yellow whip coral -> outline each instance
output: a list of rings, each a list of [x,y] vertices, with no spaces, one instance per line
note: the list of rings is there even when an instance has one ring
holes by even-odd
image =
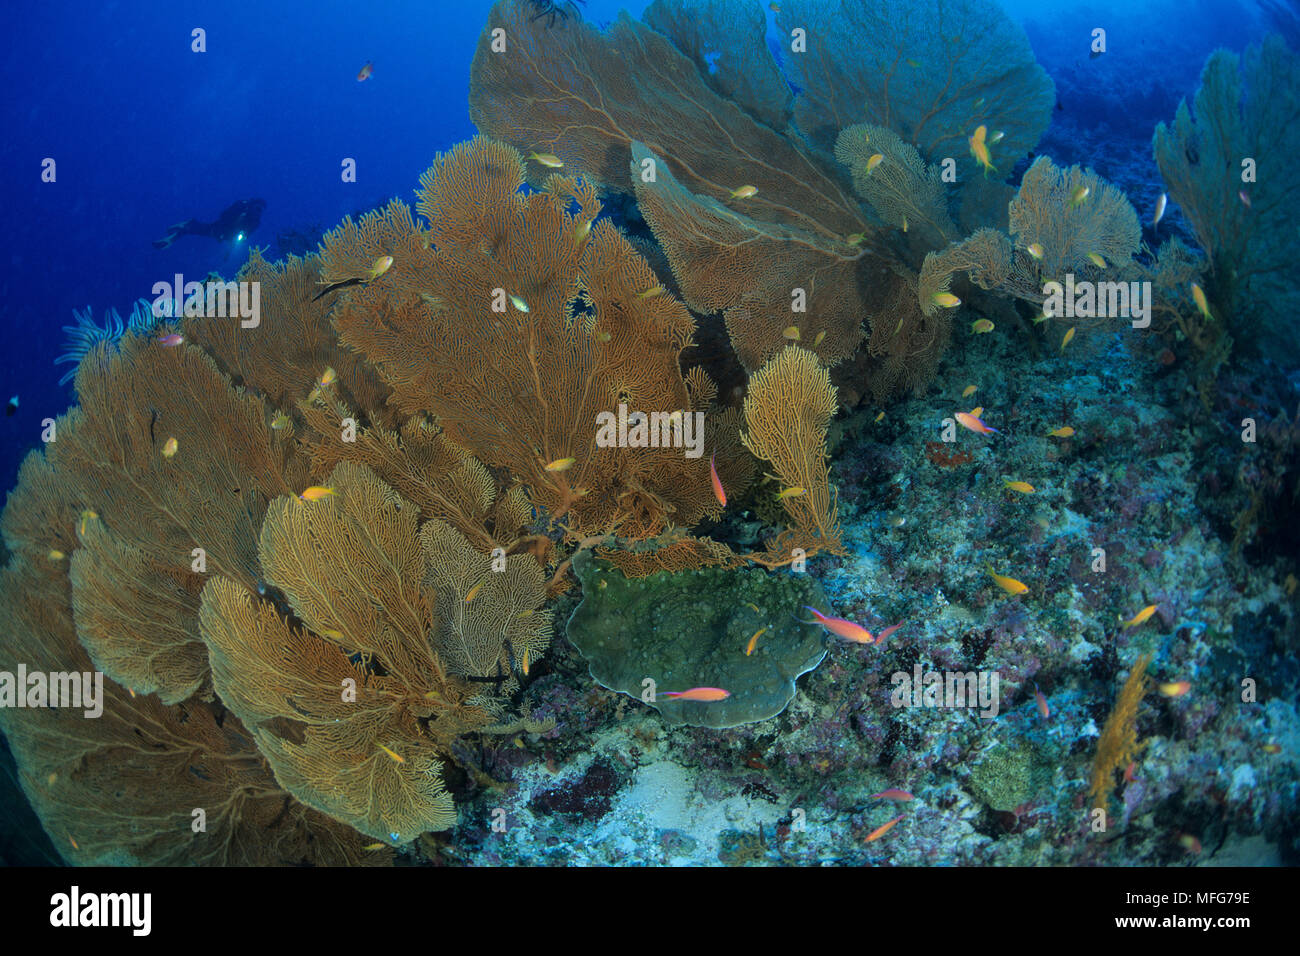
[[[1138,744],[1136,722],[1139,705],[1149,686],[1146,670],[1153,656],[1149,651],[1135,663],[1106,722],[1099,739],[1091,773],[1090,800],[1094,809],[1106,809],[1113,783],[1113,774],[1116,769],[1123,768],[1134,759],[1144,744]]]

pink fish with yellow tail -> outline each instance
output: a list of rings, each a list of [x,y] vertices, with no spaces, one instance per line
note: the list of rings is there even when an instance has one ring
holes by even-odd
[[[726,699],[730,696],[730,692],[721,688],[707,687],[697,687],[682,691],[657,691],[656,695],[675,699],[708,702],[714,702]]]
[[[869,630],[854,622],[841,618],[828,616],[809,606],[804,606],[827,631],[839,637],[852,642],[869,645],[882,643],[888,636],[901,627],[902,623],[885,628],[877,639]]]
[[[1000,433],[998,430],[987,425],[974,413],[958,412],[954,416],[957,422],[967,429],[980,434]]]
[[[897,788],[889,788],[879,793],[871,795],[868,799],[887,799],[902,802],[910,801],[915,798],[912,794],[904,790]]]

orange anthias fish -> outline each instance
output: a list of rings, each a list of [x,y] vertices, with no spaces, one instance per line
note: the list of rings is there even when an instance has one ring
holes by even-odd
[[[179,333],[171,333],[166,335],[160,336],[157,340],[159,344],[165,347],[173,347],[181,345],[184,340],[183,336]]]
[[[358,82],[363,82],[371,76],[373,72],[373,61],[368,61],[361,69],[358,73],[356,78]]]
[[[745,648],[745,652],[746,656],[751,656],[755,648],[759,638],[767,629],[766,627],[758,630],[749,640]]]
[[[303,501],[316,501],[331,496],[335,494],[334,490],[328,487],[322,486],[311,486],[304,490],[300,497]]]
[[[1173,698],[1181,697],[1187,694],[1191,688],[1190,682],[1185,680],[1181,681],[1158,684],[1158,690],[1162,696]]]
[[[577,459],[570,457],[555,460],[545,465],[544,470],[548,472],[561,472],[567,470],[574,465]]]
[[[727,501],[726,494],[716,470],[715,463],[716,452],[711,456],[710,463],[710,473],[713,492],[719,503],[725,508]]]
[[[405,758],[389,748],[382,744],[376,744],[382,750],[394,761],[398,763],[405,763]]]
[[[835,635],[851,642],[870,645],[882,643],[888,636],[903,626],[903,622],[889,627],[881,631],[879,637],[874,636],[870,631],[854,622],[841,618],[828,616],[809,606],[805,606],[825,629]]]
[[[975,414],[963,412],[957,412],[954,416],[957,422],[967,429],[980,434],[1001,434],[998,430],[987,425]]]
[[[1036,704],[1040,714],[1044,720],[1050,718],[1050,709],[1047,700],[1035,682],[1035,691],[1034,695]]]
[[[663,696],[675,699],[708,702],[714,702],[726,699],[730,696],[730,692],[723,689],[711,687],[696,687],[688,690],[679,692],[671,691],[657,691],[657,696]]]
[[[911,801],[915,797],[910,793],[898,788],[889,788],[879,793],[871,795],[868,799],[887,799],[902,802]]]
[[[1062,426],[1047,433],[1049,437],[1067,438],[1072,437],[1075,433],[1074,427],[1069,426]]]
[[[902,819],[904,815],[899,815],[883,824],[875,829],[866,837],[864,842],[872,842],[886,834],[891,829]]]

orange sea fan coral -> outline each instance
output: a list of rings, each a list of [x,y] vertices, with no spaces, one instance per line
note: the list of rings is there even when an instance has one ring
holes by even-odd
[[[328,367],[334,369],[338,378],[331,392],[346,396],[361,408],[366,420],[391,425],[395,420],[385,405],[388,391],[376,373],[361,357],[342,346],[328,318],[334,299],[332,295],[313,301],[322,288],[321,259],[314,255],[301,258],[292,255],[282,262],[267,262],[256,248],[236,277],[239,282],[258,284],[259,317],[257,325],[245,328],[238,319],[218,317],[186,317],[183,327],[187,339],[203,347],[234,383],[260,392],[274,408],[291,413],[294,403],[308,395]]]
[[[659,280],[616,229],[604,219],[585,229],[600,209],[588,184],[553,175],[542,192],[522,194],[523,162],[511,148],[479,138],[440,156],[423,178],[419,210],[429,221],[427,248],[408,252],[409,260],[392,266],[393,280],[347,290],[333,318],[344,340],[376,363],[393,390],[393,402],[406,413],[431,411],[450,437],[489,467],[504,469],[527,489],[531,501],[578,535],[613,530],[633,536],[652,536],[671,522],[692,525],[707,508],[710,498],[706,459],[686,457],[682,447],[607,447],[598,442],[598,414],[683,410],[691,405],[679,366],[679,354],[690,342],[695,323],[685,308],[668,295],[642,295]],[[378,219],[367,220],[371,242],[409,249],[413,223],[396,202]],[[326,261],[347,236],[327,236]],[[546,465],[571,458],[572,468],[548,469]]]
[[[783,0],[776,24],[783,35],[800,26],[809,36],[809,53],[786,58],[792,81],[801,91],[795,102],[794,121],[812,142],[828,152],[841,129],[860,121],[893,129],[931,164],[944,156],[955,156],[972,175],[980,172],[967,154],[966,139],[981,124],[1004,133],[993,159],[1004,174],[1035,146],[1050,120],[1054,97],[1053,82],[1037,63],[1025,34],[997,4],[988,0],[878,0],[868,3],[841,3],[830,0]]]
[[[424,832],[454,825],[455,809],[441,783],[435,742],[445,744],[462,732],[492,722],[486,712],[461,704],[469,689],[450,679],[428,639],[435,611],[423,586],[430,559],[419,541],[418,512],[365,468],[345,461],[330,476],[333,495],[311,503],[287,496],[271,503],[258,550],[269,582],[281,590],[307,631],[284,620],[275,608],[228,581],[217,579],[205,586],[200,618],[203,638],[210,648],[214,683],[219,694],[250,729],[280,781],[294,796],[375,838],[399,845]]]
[[[363,852],[361,834],[292,800],[277,783],[242,724],[219,704],[193,700],[167,707],[154,695],[131,695],[111,680],[104,680],[103,714],[91,720],[79,709],[64,707],[0,707],[0,724],[19,764],[19,780],[59,852],[69,863],[95,865],[335,865],[391,862],[390,852]],[[20,663],[33,672],[92,672],[93,665],[77,642],[65,576],[36,567],[19,555],[0,571],[1,669],[15,673]],[[195,807],[203,809],[203,829],[196,831]]]
[[[791,527],[769,543],[767,559],[759,563],[789,563],[792,548],[803,548],[809,556],[822,549],[841,554],[840,531],[836,515],[837,505],[826,462],[826,429],[836,410],[836,393],[826,369],[820,366],[814,353],[789,345],[754,375],[744,403],[745,430],[741,439],[755,456],[772,463],[782,490],[800,488],[804,492],[782,499]]]
[[[79,638],[98,668],[114,680],[138,694],[157,693],[164,704],[176,704],[196,694],[212,695],[207,650],[195,631],[204,576],[182,567],[161,565],[121,540],[102,520],[88,521],[70,565],[73,608]]]
[[[259,576],[255,545],[266,503],[274,496],[291,492],[306,473],[307,461],[272,443],[265,404],[259,396],[238,393],[206,354],[196,347],[160,348],[150,340],[127,334],[117,355],[94,353],[79,367],[76,382],[81,404],[56,421],[57,440],[46,444],[45,452],[71,527],[63,535],[75,533],[82,510],[94,511],[121,539],[164,567],[190,567],[194,548],[203,548],[206,566],[255,587]],[[23,483],[12,500],[16,522],[28,502],[49,492]],[[32,552],[43,557],[51,531],[29,533]],[[169,438],[176,438],[178,451],[170,458],[161,453]]]

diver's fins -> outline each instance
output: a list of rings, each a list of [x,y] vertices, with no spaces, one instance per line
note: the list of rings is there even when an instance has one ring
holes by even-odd
[[[153,247],[157,249],[163,249],[169,247],[177,238],[190,232],[190,228],[195,221],[194,219],[188,219],[170,226],[165,236],[152,242]]]

